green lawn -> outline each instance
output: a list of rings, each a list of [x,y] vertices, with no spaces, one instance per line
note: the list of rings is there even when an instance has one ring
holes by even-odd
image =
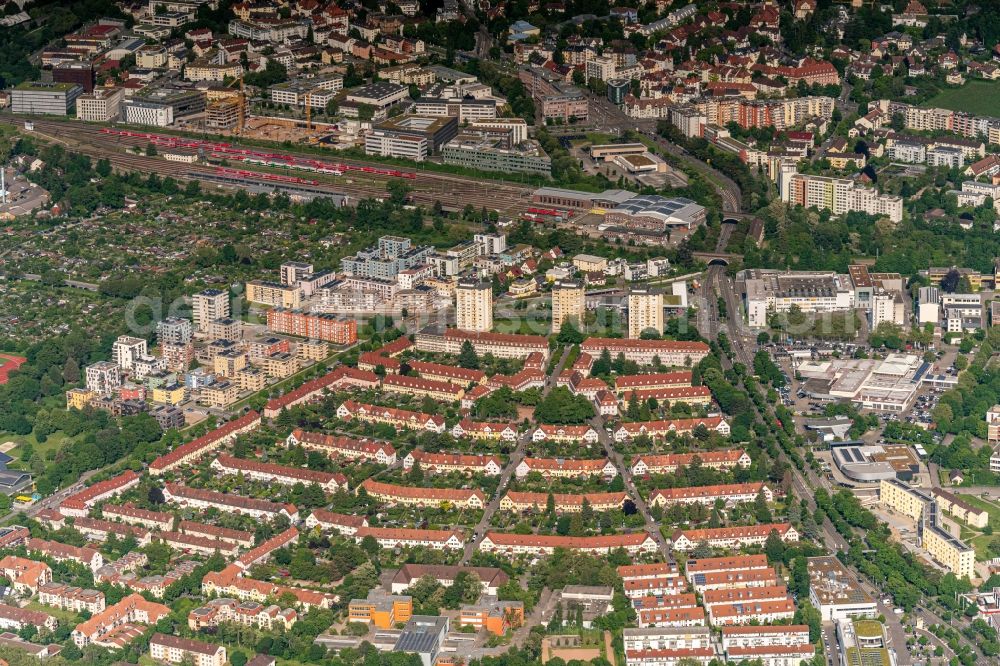
[[[989,543],[995,539],[997,535],[986,535],[963,525],[960,537],[975,549],[977,561],[990,560],[993,556],[987,549]],[[960,498],[975,507],[986,510],[989,515],[989,524],[996,529],[1000,524],[1000,505],[975,495],[961,493]]]
[[[21,460],[21,447],[26,443],[31,445],[37,453],[44,458],[49,451],[56,450],[66,443],[69,438],[62,431],[58,431],[49,436],[44,443],[39,443],[33,433],[26,435],[0,434],[0,443],[11,441],[15,442],[19,445],[6,453],[15,459],[15,463],[12,463],[12,467],[17,468],[17,462]]]
[[[975,114],[986,115],[994,115],[1000,106],[1000,82],[979,80],[972,80],[960,88],[942,90],[939,94],[925,102],[922,106],[927,107],[937,107],[965,111]]]
[[[53,616],[63,625],[74,626],[80,622],[80,617],[77,613],[67,610],[60,609],[52,606],[43,605],[36,601],[31,601],[24,607],[29,610],[40,611]]]
[[[995,529],[1000,528],[1000,505],[990,500],[984,499],[976,495],[966,494],[960,494],[959,497],[973,506],[986,510],[989,515],[989,524]]]

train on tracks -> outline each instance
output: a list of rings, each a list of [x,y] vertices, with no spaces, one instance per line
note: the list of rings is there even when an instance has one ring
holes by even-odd
[[[368,175],[416,180],[416,173],[395,169],[339,163],[282,153],[277,153],[253,149],[235,147],[230,143],[203,140],[139,131],[108,128],[102,128],[101,133],[126,139],[144,140],[158,147],[192,149],[202,151],[208,157],[214,159],[236,161],[274,167],[307,171],[327,175],[340,176],[350,172]]]

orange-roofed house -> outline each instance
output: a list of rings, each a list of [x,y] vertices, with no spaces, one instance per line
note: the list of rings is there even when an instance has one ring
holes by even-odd
[[[52,581],[52,571],[47,564],[24,558],[9,555],[0,560],[0,573],[10,581],[15,591],[21,594],[29,593],[35,595],[39,586]]]
[[[485,506],[486,498],[482,491],[478,489],[462,489],[411,487],[378,482],[369,477],[358,488],[358,492],[362,489],[371,497],[381,502],[391,505],[401,504],[410,506],[425,507],[439,506],[446,503],[460,509],[481,509]]]

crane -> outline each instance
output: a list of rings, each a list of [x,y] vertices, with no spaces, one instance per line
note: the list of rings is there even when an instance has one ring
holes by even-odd
[[[305,94],[304,100],[306,115],[306,127],[307,131],[312,131],[311,116],[311,96],[312,92],[308,90]]]

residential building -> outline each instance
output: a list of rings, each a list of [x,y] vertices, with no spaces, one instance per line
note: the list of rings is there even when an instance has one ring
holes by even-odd
[[[491,283],[472,280],[460,280],[455,289],[456,299],[456,326],[459,330],[477,332],[490,332],[493,327],[493,296]]]
[[[952,514],[968,515],[968,512],[954,502],[950,493],[937,494],[924,491],[905,484],[894,478],[880,480],[879,503],[908,517],[917,523],[917,535],[921,545],[934,559],[960,578],[966,577],[970,579],[975,576],[975,551],[940,524],[940,514],[946,506]]]
[[[206,289],[192,296],[192,311],[194,326],[199,331],[206,331],[209,323],[218,319],[229,318],[231,314],[228,291],[213,289]]]
[[[711,546],[717,548],[734,548],[750,545],[763,545],[772,530],[776,532],[783,542],[796,542],[799,538],[798,532],[789,523],[775,523],[773,524],[763,524],[746,527],[713,528],[684,530],[676,530],[670,539],[675,550],[684,551],[691,550],[701,543],[706,542]]]
[[[353,460],[369,460],[384,465],[393,465],[396,461],[396,452],[391,443],[365,440],[356,440],[341,436],[336,436],[304,431],[300,429],[295,429],[286,440],[287,447],[300,446],[306,449],[320,451],[332,457],[341,457]]]
[[[736,467],[748,468],[752,462],[750,457],[743,449],[719,450],[718,451],[681,454],[644,454],[637,456],[631,465],[632,474],[639,476],[650,474],[672,474],[682,467],[689,467],[697,459],[701,466],[722,470],[732,469]]]
[[[585,291],[582,283],[578,281],[562,280],[553,284],[551,297],[552,313],[552,332],[557,333],[561,331],[563,323],[569,319],[580,331],[585,310]]]
[[[109,395],[122,384],[122,378],[121,371],[117,363],[108,361],[100,361],[86,367],[85,374],[86,388],[95,394],[100,395]]]
[[[805,174],[783,172],[780,180],[782,201],[806,207],[815,207],[821,210],[828,210],[834,215],[842,215],[852,211],[863,212],[874,216],[887,217],[893,222],[901,222],[903,213],[903,202],[901,197],[895,195],[879,194],[876,190],[863,187],[851,180]]]
[[[227,660],[226,647],[195,640],[156,632],[150,639],[150,657],[157,660],[174,664],[190,662],[195,666],[223,666]]]
[[[486,498],[482,491],[477,489],[428,488],[404,486],[379,482],[369,477],[357,487],[359,493],[363,488],[368,496],[378,501],[391,505],[402,505],[422,507],[435,507],[445,503],[460,509],[481,509],[485,506]]]

